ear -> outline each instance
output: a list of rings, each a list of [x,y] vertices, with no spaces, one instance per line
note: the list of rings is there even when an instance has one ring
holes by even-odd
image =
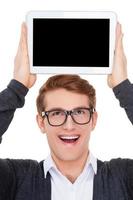
[[[98,113],[95,111],[92,115],[92,131],[93,131],[96,125],[98,116]]]
[[[42,133],[45,133],[45,129],[44,120],[38,113],[36,116],[36,120],[39,127]]]

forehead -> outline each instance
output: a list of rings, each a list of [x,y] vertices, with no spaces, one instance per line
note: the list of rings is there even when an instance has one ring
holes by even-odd
[[[55,89],[57,90],[49,91],[45,94],[45,103],[44,101],[45,109],[48,110],[54,108],[71,109],[75,108],[76,107],[86,107],[84,106],[88,107],[89,105],[89,100],[87,95],[83,94],[81,94],[66,90],[67,89]]]

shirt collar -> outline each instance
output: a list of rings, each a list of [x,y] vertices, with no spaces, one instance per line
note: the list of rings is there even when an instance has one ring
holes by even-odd
[[[45,179],[46,177],[48,172],[52,169],[58,170],[50,154],[44,161],[43,163],[44,173]],[[97,159],[93,156],[94,155],[90,152],[86,162],[85,167],[86,168],[91,165],[93,170],[94,170],[95,175],[97,172]]]
[[[50,170],[50,169],[54,168],[52,169],[57,169],[57,168],[50,154],[44,161],[43,163],[44,171],[45,179],[47,175],[47,174]]]
[[[97,160],[93,155],[90,151],[86,164],[87,162],[89,166],[91,163],[91,165],[93,169],[95,174],[97,173]]]

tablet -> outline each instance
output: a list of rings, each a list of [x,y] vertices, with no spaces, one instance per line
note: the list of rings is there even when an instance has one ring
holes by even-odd
[[[28,28],[28,45],[30,64],[31,73],[37,73],[56,74],[60,73],[89,74],[110,74],[112,69],[113,58],[115,45],[115,31],[117,20],[116,14],[114,12],[96,11],[98,12],[81,11],[83,12],[77,11],[29,11],[26,17],[26,20]]]

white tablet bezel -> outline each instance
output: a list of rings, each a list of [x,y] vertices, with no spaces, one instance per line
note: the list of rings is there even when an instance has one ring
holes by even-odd
[[[28,29],[28,48],[30,63],[30,69],[31,73],[36,73],[55,74],[61,73],[70,74],[110,74],[112,71],[113,58],[115,46],[115,32],[117,20],[117,16],[114,12],[106,11],[31,11],[27,13],[26,18],[27,25]],[[36,18],[92,18],[96,19],[101,18],[106,19],[110,19],[110,37],[111,35],[109,42],[109,66],[105,67],[84,67],[82,66],[78,67],[74,67],[52,66],[43,66],[45,67],[39,66],[33,66],[33,19],[35,19]]]

